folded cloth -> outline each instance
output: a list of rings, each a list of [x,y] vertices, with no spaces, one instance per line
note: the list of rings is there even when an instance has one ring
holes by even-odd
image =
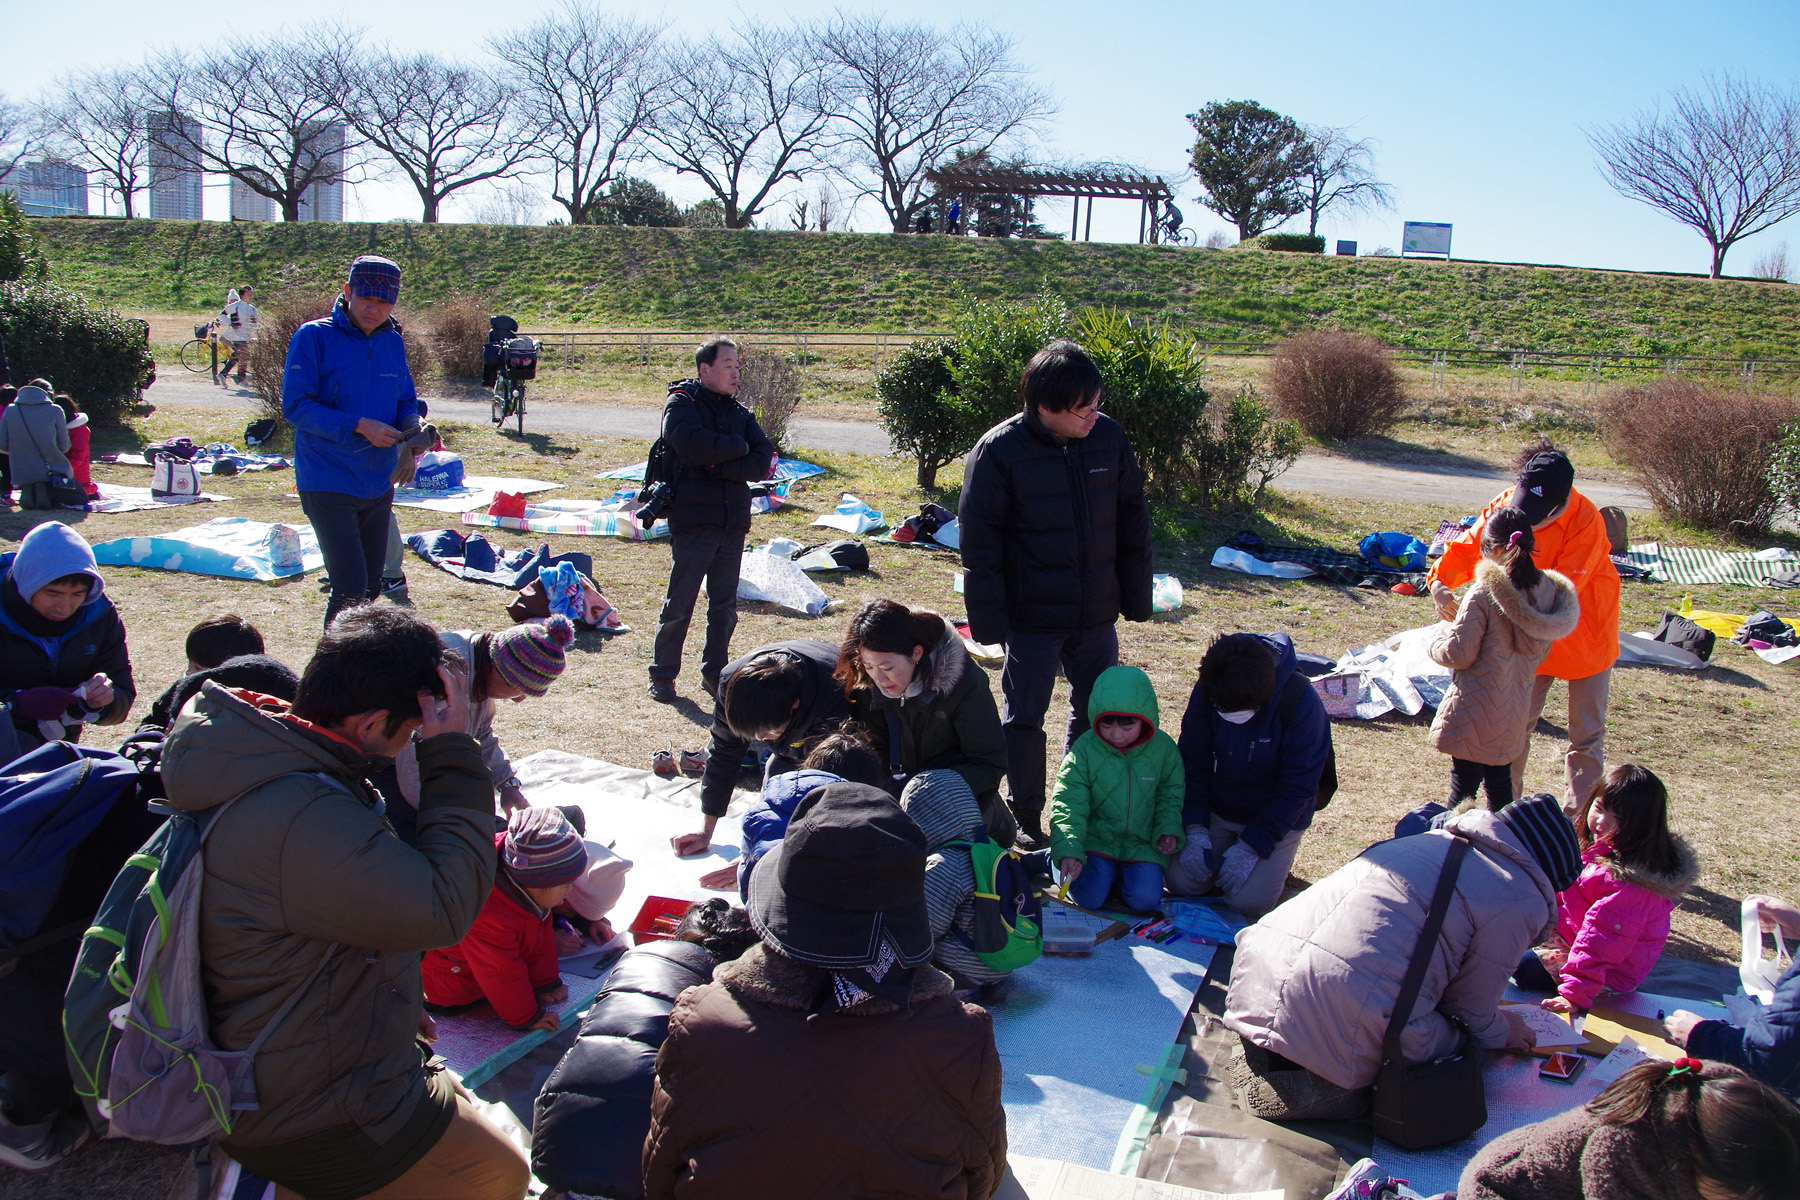
[[[547,544],[540,544],[535,550],[523,549],[507,554],[478,533],[466,536],[456,529],[439,529],[412,534],[405,539],[407,546],[428,563],[466,581],[490,584],[516,592],[535,579],[542,569],[567,561],[582,575],[592,575],[592,556],[581,551],[552,555]]]

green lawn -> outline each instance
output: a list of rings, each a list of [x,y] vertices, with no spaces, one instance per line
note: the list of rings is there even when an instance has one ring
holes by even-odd
[[[1525,347],[1590,351],[1800,357],[1800,289],[1785,284],[1580,269],[1099,244],[802,232],[385,224],[276,224],[99,219],[34,221],[56,279],[126,309],[208,311],[229,287],[245,280],[268,286],[285,276],[323,283],[337,279],[355,254],[379,251],[405,267],[408,303],[426,306],[457,291],[473,293],[531,323],[738,329],[923,329],[940,327],[961,296],[1008,298],[1054,292],[1074,305],[1109,305],[1178,324],[1212,340],[1263,340],[1317,325],[1365,331],[1397,344],[1471,348]]]

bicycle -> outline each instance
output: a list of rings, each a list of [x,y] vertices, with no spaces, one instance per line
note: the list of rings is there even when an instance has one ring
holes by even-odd
[[[502,346],[491,397],[491,419],[496,429],[503,426],[508,417],[515,418],[517,432],[522,435],[525,412],[526,381],[535,378],[539,348],[537,342],[529,337],[521,336],[508,339]]]
[[[200,373],[213,371],[220,360],[218,353],[219,340],[216,323],[195,326],[195,336],[180,347],[179,360],[182,366],[191,372]]]

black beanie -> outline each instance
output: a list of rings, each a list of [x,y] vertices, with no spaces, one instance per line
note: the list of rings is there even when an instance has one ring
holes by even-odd
[[[1560,893],[1573,885],[1580,871],[1581,853],[1576,831],[1554,796],[1540,793],[1510,803],[1497,814],[1497,820],[1522,841],[1547,876],[1554,890]]]

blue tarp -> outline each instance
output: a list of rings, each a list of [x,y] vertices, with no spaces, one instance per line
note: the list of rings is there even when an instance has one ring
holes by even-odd
[[[778,457],[775,470],[769,479],[776,481],[803,479],[825,473],[825,468],[814,464]],[[648,463],[645,461],[600,474],[596,478],[640,481],[644,479]]]
[[[121,538],[94,544],[92,548],[97,562],[103,565],[158,568],[206,575],[265,581],[294,577],[323,567],[316,536],[308,523],[295,523],[301,541],[303,564],[299,569],[277,570],[268,555],[269,523],[237,518],[217,518],[204,524],[157,535]]]

